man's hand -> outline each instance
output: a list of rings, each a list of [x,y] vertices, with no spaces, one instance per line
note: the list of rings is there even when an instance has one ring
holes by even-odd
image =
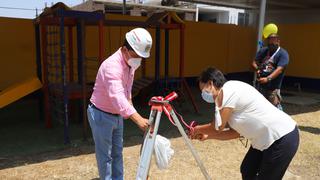
[[[141,130],[146,131],[149,126],[148,119],[142,118],[141,119],[136,122],[136,123]]]
[[[255,59],[254,61],[253,59],[252,66],[254,70],[258,70],[258,65]]]
[[[140,114],[136,113],[134,113],[134,114],[130,116],[130,119],[137,124],[140,129],[144,131],[146,131],[149,126],[148,119],[141,117]]]
[[[260,84],[265,84],[269,82],[267,78],[265,77],[261,77],[263,78],[259,78],[258,81]]]

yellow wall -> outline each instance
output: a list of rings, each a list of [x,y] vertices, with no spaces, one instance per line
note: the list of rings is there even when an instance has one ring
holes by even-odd
[[[222,70],[226,73],[233,72],[241,72],[248,71],[253,57],[255,53],[255,37],[256,37],[254,29],[232,25],[228,25],[208,23],[203,22],[199,23],[193,22],[186,22],[185,39],[185,76],[198,76],[202,70],[209,66],[214,66]],[[180,41],[179,30],[170,30],[169,51],[169,75],[176,77],[179,73],[179,52],[180,48],[179,41]],[[129,31],[132,27],[121,27],[121,31],[119,27],[105,27],[105,32],[106,54],[108,55],[116,50],[121,44],[126,31]],[[146,66],[146,72],[147,76],[154,77],[155,47],[155,29],[149,29],[154,41],[151,56],[147,61]],[[160,68],[161,76],[164,76],[164,30],[161,30],[161,47],[160,60],[161,58]],[[128,20],[133,20],[144,21],[146,17],[138,17],[115,15],[106,15],[107,19]],[[121,39],[119,41],[119,35]]]
[[[254,58],[256,50],[256,33],[255,29],[251,28],[245,27],[232,26],[231,29],[229,39],[229,47],[228,58],[226,64],[227,68],[226,72],[228,73],[249,71],[250,69],[251,63]]]
[[[29,77],[36,76],[35,44],[34,29],[32,20],[22,19],[4,18],[0,18],[0,69],[0,90],[3,90],[7,87],[13,84],[24,80]]]
[[[249,65],[255,52],[255,43],[254,32],[252,28],[240,27],[241,26],[206,23],[187,22],[186,31],[186,76],[196,76],[204,69],[209,66],[214,66],[226,73],[237,72],[249,71]]]
[[[249,71],[251,62],[255,54],[256,42],[256,33],[254,29],[240,26],[206,23],[186,22],[185,39],[185,75],[189,77],[192,76],[198,76],[201,71],[209,66],[214,66],[226,73]],[[0,18],[0,37],[1,41],[0,46],[1,51],[0,58],[0,90],[2,90],[10,85],[23,80],[28,77],[36,75],[35,41],[34,34],[33,20],[7,18]],[[320,24],[292,24],[290,25],[280,25],[281,45],[288,50],[290,57],[290,63],[286,75],[312,78],[320,78],[320,57],[319,53],[320,45]],[[125,33],[133,27],[110,27],[106,26],[104,29],[105,56],[107,57],[118,49],[123,44]],[[180,40],[178,29],[170,31],[170,41],[169,68],[170,76],[178,76]],[[98,27],[86,27],[86,56],[92,58],[98,59]],[[151,56],[146,62],[146,74],[150,77],[154,77],[155,56],[155,43],[151,52]],[[96,62],[89,61],[88,75],[90,81],[94,81],[99,64]],[[161,44],[160,48],[161,52],[161,76],[164,76],[164,32],[162,29],[161,34]],[[107,19],[120,19],[144,21],[146,17],[134,17],[114,15],[107,15]],[[77,56],[76,41],[76,29],[73,27],[74,45],[74,58],[76,61]],[[154,41],[155,42],[155,29],[149,29]],[[138,79],[141,75],[141,67],[136,74]],[[77,65],[75,60],[74,65],[74,69],[75,75]]]
[[[220,25],[216,24],[204,23],[188,22],[186,25],[186,55],[185,53],[186,61],[186,76],[191,76],[198,75],[204,69],[209,66],[214,66],[223,71],[224,73],[226,70],[226,61],[228,57],[229,31],[229,25]]]
[[[288,25],[279,25],[279,33],[281,37],[281,46],[285,48],[288,52],[290,57],[289,65],[286,71],[286,75],[301,77],[312,78],[320,78],[320,24],[292,24]]]

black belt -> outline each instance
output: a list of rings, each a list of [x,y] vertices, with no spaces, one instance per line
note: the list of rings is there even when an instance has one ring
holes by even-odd
[[[102,110],[96,107],[94,104],[90,102],[89,105],[90,106],[97,110],[98,110],[107,114],[115,116],[119,116],[119,114],[110,113]]]

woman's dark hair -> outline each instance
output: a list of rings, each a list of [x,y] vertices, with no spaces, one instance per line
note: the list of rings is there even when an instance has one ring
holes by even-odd
[[[212,81],[214,86],[218,88],[221,88],[227,80],[226,79],[221,71],[213,67],[209,67],[211,68],[208,68],[204,71],[201,74],[198,80],[199,82],[206,83],[209,81]]]
[[[126,39],[125,40],[123,46],[127,48],[129,50],[134,51],[134,50],[130,45]]]

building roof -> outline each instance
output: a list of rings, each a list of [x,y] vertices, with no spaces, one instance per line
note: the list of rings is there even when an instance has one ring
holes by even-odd
[[[284,9],[289,10],[287,9],[296,10],[317,9],[320,9],[320,1],[318,0],[267,0],[267,8],[275,10]],[[179,0],[181,1],[198,3],[214,5],[238,8],[251,9],[258,9],[260,5],[261,0]]]

